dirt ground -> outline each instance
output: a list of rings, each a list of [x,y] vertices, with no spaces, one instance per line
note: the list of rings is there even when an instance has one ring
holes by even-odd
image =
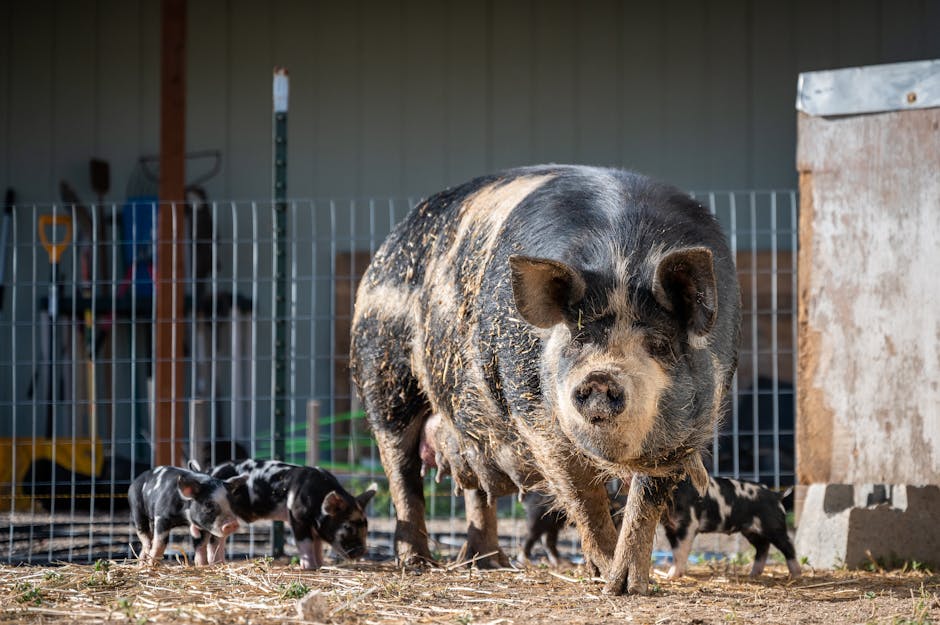
[[[693,566],[688,577],[669,581],[654,573],[651,596],[610,597],[603,593],[601,581],[583,578],[578,567],[556,570],[540,567],[517,570],[480,571],[463,566],[418,572],[404,571],[389,563],[360,563],[307,571],[266,558],[201,568],[171,563],[142,568],[133,563],[101,561],[95,565],[29,566],[0,566],[0,623],[181,623],[256,624],[298,622],[349,624],[433,623],[493,625],[556,623],[783,623],[860,623],[919,624],[940,622],[940,576],[924,571],[865,572],[805,570],[803,578],[788,581],[785,567],[773,564],[758,581],[747,578],[748,566],[725,563]]]

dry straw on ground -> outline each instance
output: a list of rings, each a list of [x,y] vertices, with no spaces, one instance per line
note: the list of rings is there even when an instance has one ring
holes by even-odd
[[[787,580],[784,567],[774,565],[758,581],[746,578],[747,567],[719,565],[693,567],[690,575],[677,581],[654,576],[651,596],[610,597],[603,593],[600,581],[581,577],[578,569],[551,570],[544,568],[491,571],[462,568],[442,568],[422,572],[404,571],[390,564],[361,563],[306,571],[267,558],[202,568],[169,563],[143,569],[134,563],[100,562],[94,565],[66,565],[54,567],[0,566],[0,623],[171,623],[248,624],[317,622],[342,624],[433,623],[496,625],[547,623],[883,623],[940,623],[940,577],[924,571],[872,572],[808,570],[801,580]]]

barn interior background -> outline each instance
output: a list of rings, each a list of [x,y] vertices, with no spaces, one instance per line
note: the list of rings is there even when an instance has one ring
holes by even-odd
[[[935,2],[512,2],[253,2],[189,1],[186,14],[186,169],[191,201],[172,226],[184,263],[174,280],[182,286],[182,357],[180,449],[211,464],[238,452],[320,463],[353,484],[381,477],[381,467],[351,389],[345,362],[356,281],[387,232],[419,198],[476,175],[514,165],[542,162],[578,162],[634,168],[696,192],[714,211],[730,236],[737,258],[745,311],[741,365],[725,425],[715,435],[712,471],[781,486],[793,483],[797,216],[794,103],[796,74],[806,70],[940,57],[940,6]],[[8,189],[0,248],[0,532],[8,561],[81,560],[127,554],[126,488],[135,475],[151,465],[154,453],[155,281],[154,225],[165,206],[159,203],[160,4],[148,0],[53,0],[0,5],[0,187]],[[286,65],[291,74],[286,232],[277,233],[272,170],[271,68]],[[434,516],[448,520],[451,545],[462,503],[429,481]],[[279,388],[277,323],[288,327],[285,385]],[[267,549],[267,528],[247,534],[247,551]],[[288,292],[278,291],[279,246],[285,245]],[[389,515],[387,497],[373,504],[376,516]],[[515,517],[519,509],[507,501],[504,514]]]

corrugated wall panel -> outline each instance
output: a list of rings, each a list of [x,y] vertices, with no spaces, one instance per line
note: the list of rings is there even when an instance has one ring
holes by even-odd
[[[793,187],[795,134],[793,105],[796,75],[802,70],[940,56],[940,8],[930,1],[784,2],[671,0],[663,3],[478,2],[474,3],[418,1],[330,3],[287,0],[267,4],[237,0],[210,0],[189,3],[189,149],[219,148],[223,153],[223,173],[208,184],[211,197],[264,197],[270,192],[270,71],[274,64],[288,65],[292,77],[290,193],[299,196],[417,196],[496,168],[548,160],[624,165],[694,188]],[[34,3],[5,3],[2,123],[3,150],[0,185],[15,185],[24,200],[54,200],[59,177],[69,177],[83,197],[91,197],[86,159],[99,155],[112,165],[112,200],[122,200],[137,157],[158,149],[159,3],[130,0],[46,0]]]
[[[751,84],[749,51],[751,44],[750,33],[747,28],[751,11],[750,4],[745,0],[724,0],[707,3],[705,47],[707,51],[706,70],[708,77],[706,90],[693,96],[705,110],[706,126],[704,165],[700,173],[705,179],[698,189],[743,188],[749,179],[751,160],[749,137],[750,119],[749,93]]]
[[[230,3],[225,0],[203,0],[192,4],[190,11],[190,35],[187,41],[187,80],[188,86],[186,120],[187,144],[191,150],[219,150],[225,154],[229,154],[229,124],[230,108],[229,79],[231,68],[226,61],[230,51],[230,15],[227,11]],[[221,173],[208,183],[215,196],[225,187],[229,163],[223,158]],[[210,160],[200,160],[189,164],[187,173],[190,179],[206,173],[213,165]]]
[[[493,2],[489,27],[492,48],[489,61],[490,85],[489,105],[487,109],[489,128],[489,155],[486,167],[496,169],[532,162],[534,145],[534,135],[532,126],[534,90],[533,69],[535,62],[534,40],[532,26],[535,9],[532,0],[515,3]]]
[[[438,188],[445,186],[444,165],[446,146],[445,112],[446,108],[445,95],[448,69],[445,65],[445,5],[435,0],[405,3],[403,19],[404,59],[404,81],[398,85],[405,90],[402,129],[402,176],[405,189]]]
[[[660,172],[668,157],[663,149],[665,134],[665,117],[663,104],[666,92],[664,80],[666,66],[664,32],[664,5],[660,3],[627,4],[623,9],[622,94],[622,123],[621,165],[647,173]]]
[[[146,72],[142,69],[143,47],[147,44],[140,35],[141,9],[137,2],[120,0],[103,0],[98,3],[97,48],[97,75],[95,121],[96,134],[94,146],[87,146],[88,155],[109,161],[111,190],[107,199],[118,200],[125,197],[128,183],[137,158],[146,150],[153,151],[156,147],[153,143],[142,144],[144,124],[151,134],[152,121],[143,119],[144,110],[140,105],[144,99],[158,92],[156,58],[148,54],[154,65]],[[72,181],[81,196],[89,198],[93,195],[87,174]],[[48,195],[40,194],[33,190],[34,199],[51,199]],[[147,111],[157,110],[148,103]]]
[[[447,4],[445,54],[447,59],[444,79],[446,83],[444,173],[447,183],[468,179],[487,169],[488,87],[491,54],[490,41],[492,30],[487,27],[491,12],[486,3],[462,3],[456,2]]]
[[[228,79],[228,152],[222,156],[227,162],[225,197],[238,199],[271,196],[271,144],[272,68],[276,62],[272,52],[273,22],[273,4],[244,0],[232,0],[228,14],[230,25],[228,50],[226,71]],[[188,26],[190,39],[200,26],[190,18]],[[217,19],[226,18],[222,13]]]
[[[404,110],[410,104],[401,86],[404,79],[404,39],[402,35],[402,7],[400,2],[380,2],[362,14],[362,56],[365,61],[360,81],[360,143],[357,147],[361,152],[361,187],[370,190],[385,189],[394,196],[403,192],[402,139]],[[315,142],[312,147],[317,148],[320,142]]]
[[[622,4],[613,0],[576,4],[576,38],[579,52],[575,69],[576,78],[575,93],[575,116],[574,123],[575,143],[573,160],[602,165],[615,165],[620,163],[620,147],[622,140],[622,118],[623,102],[621,89],[623,65],[622,50],[621,10]]]

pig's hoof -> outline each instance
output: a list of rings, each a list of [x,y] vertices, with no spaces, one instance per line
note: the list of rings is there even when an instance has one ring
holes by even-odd
[[[615,595],[633,594],[642,595],[647,595],[649,592],[648,579],[644,576],[629,575],[625,572],[622,574],[613,575],[607,583],[604,589],[604,594]]]
[[[625,586],[620,584],[613,585],[609,583],[605,586],[604,591],[605,594],[618,596],[627,594],[644,595],[648,595],[649,593],[648,583],[644,582],[641,585],[638,581],[635,585],[629,583]]]
[[[416,569],[421,570],[429,568],[436,565],[438,563],[428,554],[424,555],[419,553],[408,553],[399,555],[398,560],[399,566],[409,569]]]
[[[472,561],[473,565],[480,569],[490,569],[511,568],[511,564],[508,557],[501,552],[498,554],[483,558],[479,558]]]
[[[466,559],[467,566],[475,566],[480,569],[488,569],[513,568],[509,559],[501,549],[495,553],[487,552],[492,554],[481,558],[479,553]]]
[[[675,579],[680,577],[683,575],[683,571],[679,569],[674,565],[672,565],[669,570],[666,576],[666,579]]]
[[[603,574],[599,566],[589,559],[582,565],[585,570],[586,577],[595,578],[602,577]]]
[[[483,569],[508,569],[512,568],[512,564],[509,560],[509,556],[508,556],[500,550],[500,552],[482,560],[483,564],[480,564],[481,560],[477,560],[477,566]]]

